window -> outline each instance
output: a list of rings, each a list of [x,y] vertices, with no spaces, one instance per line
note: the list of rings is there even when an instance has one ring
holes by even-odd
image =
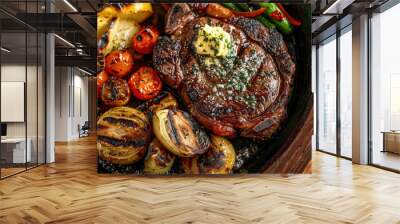
[[[352,158],[352,34],[351,25],[342,31],[340,38],[340,155],[345,157]]]
[[[337,143],[337,139],[336,135],[337,131],[336,114],[336,81],[337,74],[336,67],[336,36],[333,36],[324,43],[319,45],[318,52],[318,60],[317,58],[318,68],[317,86],[318,92],[317,100],[318,110],[318,130],[317,149],[331,153],[336,153]]]
[[[2,129],[2,137],[0,147],[0,179],[10,176],[45,163],[45,72],[44,68],[46,55],[45,48],[46,41],[45,34],[33,28],[31,28],[21,21],[10,15],[15,13],[8,14],[0,11],[0,16],[3,22],[0,25],[0,92],[1,98],[7,100],[1,100],[0,111],[2,115],[0,121]],[[0,6],[15,10],[18,9],[18,16],[22,17],[28,13],[38,13],[45,2],[41,1],[28,2],[26,1],[9,1],[1,0]],[[9,97],[4,96],[13,96],[13,98]]]
[[[370,159],[373,164],[396,170],[400,170],[400,113],[400,66],[398,54],[400,51],[400,43],[399,45],[400,33],[393,27],[397,27],[400,20],[400,5],[397,5],[381,13],[373,15],[371,19],[371,71],[370,84],[371,90],[370,105],[370,137],[372,142],[370,154]]]
[[[317,149],[326,152],[346,158],[351,159],[352,155],[352,26],[350,25],[340,31],[338,36],[334,35],[321,43],[319,45],[317,52],[317,104],[317,141]]]

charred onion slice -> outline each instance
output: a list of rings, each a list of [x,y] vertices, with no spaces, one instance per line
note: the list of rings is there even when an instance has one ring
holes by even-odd
[[[170,171],[171,168],[175,160],[175,155],[171,153],[155,138],[154,139],[150,144],[148,148],[148,151],[144,161],[144,173],[149,174],[164,174]]]
[[[155,103],[152,105],[151,105],[149,109],[154,113],[160,110],[167,109],[167,108],[174,109],[172,108],[177,108],[178,104],[176,99],[175,98],[172,94],[168,92],[166,96],[165,97],[161,99],[159,103]]]
[[[182,158],[181,162],[184,171],[188,174],[228,174],[231,172],[235,162],[235,151],[233,145],[225,138],[217,136],[211,136],[211,147],[205,154],[191,158]]]
[[[99,117],[97,124],[98,129],[97,134],[99,156],[104,160],[108,161],[114,164],[125,165],[133,164],[143,158],[148,145],[151,140],[151,125],[145,114],[133,108],[127,107],[116,107],[109,110]]]
[[[118,79],[112,78],[114,79],[109,79],[103,84],[101,98],[104,103],[108,106],[122,106],[126,105],[129,101],[131,96],[129,87],[127,81],[122,79]]]
[[[191,157],[202,154],[208,149],[210,145],[210,141],[206,133],[192,117],[187,113],[183,111],[174,109],[164,109],[156,112],[153,117],[153,127],[155,134],[158,139],[169,151],[178,156],[183,157]]]

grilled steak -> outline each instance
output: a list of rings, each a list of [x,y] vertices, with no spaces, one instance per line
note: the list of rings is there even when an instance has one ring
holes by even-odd
[[[174,4],[167,14],[165,30],[166,35],[160,38],[153,52],[153,62],[164,82],[178,91],[193,117],[206,128],[217,135],[230,137],[235,135],[264,140],[269,138],[279,127],[287,115],[287,107],[295,72],[295,64],[280,33],[275,29],[269,29],[254,19],[234,16],[226,19],[218,19],[210,17],[204,14],[205,5]],[[207,27],[224,33],[224,40],[228,50],[222,47],[220,43],[211,46],[217,46],[212,57],[199,52],[200,46],[197,41]],[[225,33],[229,34],[227,39]]]

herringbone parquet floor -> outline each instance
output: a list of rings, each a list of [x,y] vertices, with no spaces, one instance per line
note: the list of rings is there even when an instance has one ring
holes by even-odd
[[[353,165],[348,161],[320,153],[313,153],[313,174],[288,176],[266,175],[215,178],[195,177],[167,177],[159,178],[107,175],[96,174],[96,154],[94,138],[87,138],[86,140],[57,145],[57,163],[43,166],[19,175],[0,181],[0,223],[153,223],[287,223],[371,223],[375,224],[400,223],[400,175],[366,166]]]

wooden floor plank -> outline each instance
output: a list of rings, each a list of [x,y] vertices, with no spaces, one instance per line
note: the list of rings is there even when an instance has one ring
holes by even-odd
[[[57,144],[56,153],[56,163],[40,167],[0,181],[0,223],[308,223],[400,223],[400,175],[368,166],[354,165],[348,161],[317,152],[313,154],[312,175],[242,175],[238,177],[220,177],[216,178],[200,177],[141,177],[118,175],[96,174],[96,149],[95,138],[91,137],[74,142]]]

